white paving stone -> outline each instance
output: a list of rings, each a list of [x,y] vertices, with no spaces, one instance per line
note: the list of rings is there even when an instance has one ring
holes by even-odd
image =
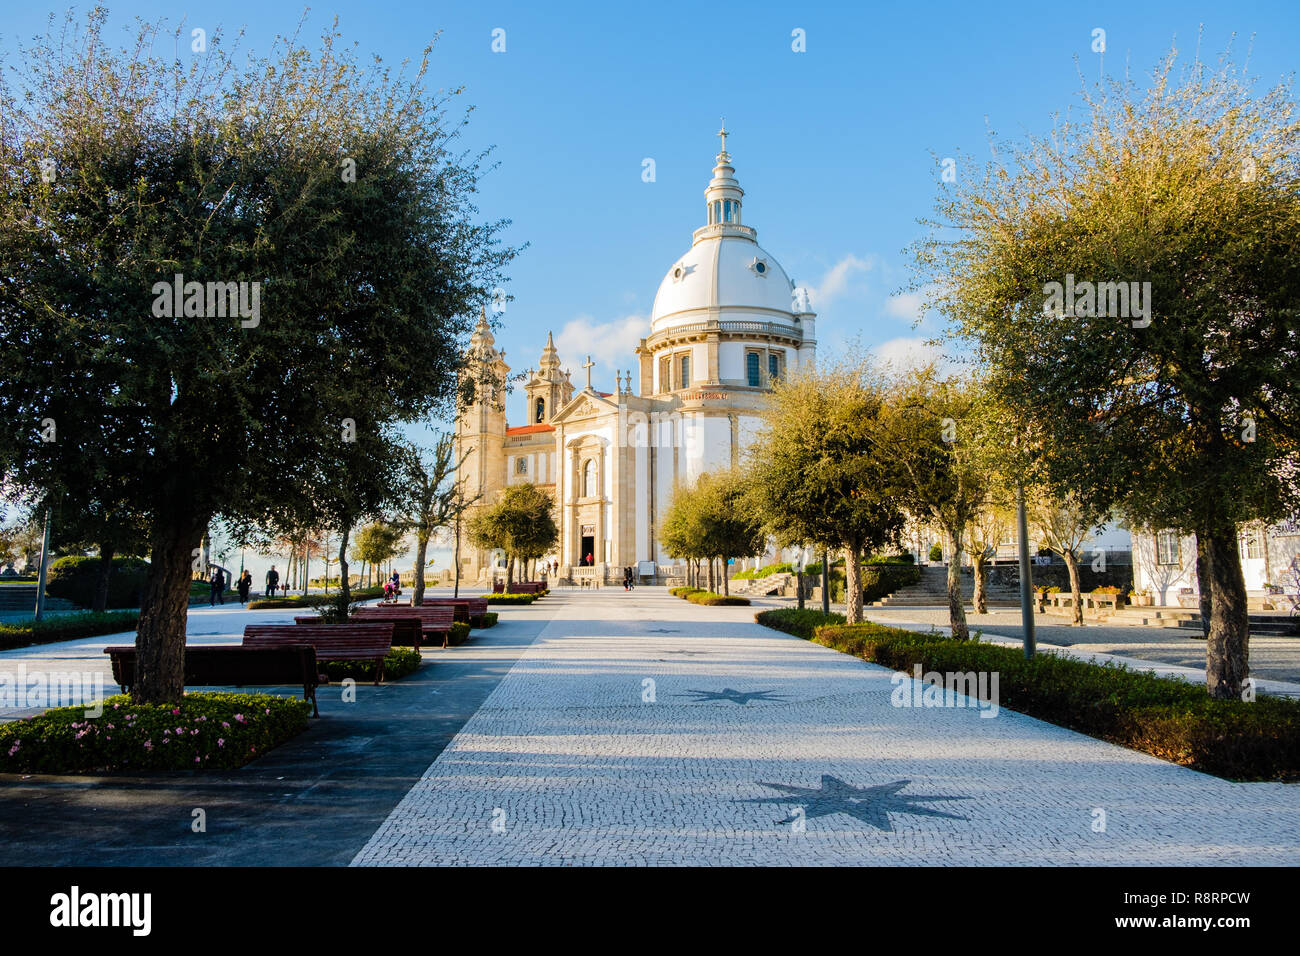
[[[353,865],[516,864],[520,865],[1115,864],[1293,864],[1300,860],[1300,788],[1281,784],[1232,784],[1005,710],[990,720],[971,707],[895,708],[890,671],[756,625],[748,608],[699,608],[650,588],[550,595],[541,606],[555,615],[539,637],[358,854]],[[835,806],[854,811],[820,814],[816,798],[764,784],[831,792],[846,787]],[[726,691],[771,693],[744,703],[707,697]],[[1094,810],[1105,810],[1105,832],[1094,832]],[[642,701],[645,679],[654,680],[654,702]]]

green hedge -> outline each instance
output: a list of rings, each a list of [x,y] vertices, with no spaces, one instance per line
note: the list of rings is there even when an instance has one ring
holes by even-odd
[[[390,649],[384,660],[384,682],[398,680],[414,672],[420,665],[422,659],[419,651],[412,648],[395,647]],[[375,676],[375,663],[371,661],[321,661],[320,666],[322,671],[333,683],[348,678],[358,681],[373,681]]]
[[[484,629],[494,627],[498,622],[499,616],[498,612],[487,612],[481,617],[481,622],[478,626]]]
[[[828,624],[843,624],[845,620],[844,615],[832,612],[828,615],[816,609],[780,608],[758,612],[755,616],[756,622],[765,626],[811,640],[816,628]]]
[[[134,611],[113,611],[101,613],[54,614],[38,622],[34,620],[0,625],[0,649],[13,648],[125,632],[132,632],[137,628],[139,614]]]
[[[466,642],[470,638],[471,625],[465,622],[453,622],[449,630],[448,639],[448,645],[453,646],[457,646]]]
[[[299,699],[248,693],[191,693],[176,705],[133,705],[128,695],[115,695],[104,700],[102,716],[87,719],[84,706],[53,708],[38,716],[0,725],[0,772],[69,774],[169,770],[234,769],[249,762],[306,729],[313,705]]]
[[[670,594],[676,597],[683,598],[688,594],[702,591],[703,589],[691,586],[678,586],[670,589]]]
[[[724,595],[702,590],[697,590],[684,595],[685,599],[692,603],[707,606],[747,606],[751,603],[748,598],[741,596]]]
[[[65,556],[52,561],[48,570],[46,594],[51,597],[66,599],[81,607],[88,608],[92,605],[98,572],[101,564],[100,559],[94,556]],[[138,608],[149,567],[148,562],[139,558],[122,557],[112,559],[113,570],[110,574],[107,609]]]
[[[485,596],[489,604],[514,605],[524,605],[533,603],[540,595],[532,594],[519,594],[493,593]]]
[[[874,602],[902,588],[915,584],[921,580],[922,570],[911,563],[872,563],[863,565],[861,571],[864,603]]]
[[[247,606],[250,610],[300,608],[313,608],[336,604],[338,600],[338,591],[333,591],[329,594],[312,594],[250,600]],[[349,594],[350,601],[354,603],[378,599],[384,596],[382,587],[351,590]]]
[[[870,624],[818,627],[814,641],[899,671],[910,672],[917,663],[926,671],[998,673],[1000,706],[1210,774],[1241,781],[1300,780],[1300,701],[1260,694],[1254,702],[1210,699],[1203,686],[1119,666],[1097,665],[1056,654],[1041,653],[1026,661],[1021,650],[973,642],[960,642],[935,634],[913,632]]]

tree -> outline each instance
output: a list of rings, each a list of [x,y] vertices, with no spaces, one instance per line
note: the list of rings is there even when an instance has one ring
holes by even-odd
[[[846,620],[852,624],[862,620],[861,556],[896,543],[905,519],[880,442],[880,426],[886,403],[880,375],[866,358],[857,358],[814,370],[805,369],[776,385],[749,456],[748,479],[754,508],[781,547],[813,545],[836,548],[844,551],[846,574]]]
[[[1173,52],[1155,72],[1145,93],[1128,81],[1101,92],[1084,89],[1081,116],[1024,145],[998,143],[993,160],[982,168],[974,164],[939,196],[933,234],[917,246],[921,282],[940,284],[932,303],[951,317],[957,334],[975,345],[998,395],[1050,430],[1050,441],[1070,454],[1055,456],[1052,483],[1073,490],[1097,513],[1122,512],[1138,524],[1194,532],[1203,551],[1211,621],[1207,649],[1207,690],[1213,697],[1237,698],[1248,671],[1248,616],[1236,529],[1245,521],[1274,519],[1295,508],[1297,455],[1300,451],[1300,264],[1294,241],[1300,227],[1300,120],[1288,85],[1260,95],[1230,64],[1217,69],[1195,61],[1179,77]]]
[[[317,51],[286,39],[277,60],[228,54],[218,33],[189,68],[151,53],[160,29],[143,24],[132,49],[116,50],[100,37],[106,14],[97,9],[82,32],[64,40],[55,31],[24,54],[25,89],[0,88],[0,416],[17,426],[0,435],[0,466],[22,485],[57,492],[85,465],[75,437],[94,433],[105,473],[121,480],[130,505],[149,519],[151,563],[138,628],[138,702],[175,701],[183,694],[183,652],[192,555],[214,516],[266,525],[285,512],[305,523],[321,486],[311,480],[362,442],[351,439],[452,407],[469,319],[514,253],[498,244],[501,223],[479,224],[472,203],[481,158],[453,156],[448,146],[463,124],[446,117],[447,98],[427,95],[427,53],[415,76],[393,77],[380,65],[364,66],[327,31]],[[39,441],[40,422],[58,422],[60,441]]]
[[[881,452],[889,463],[893,483],[909,510],[937,524],[948,539],[942,548],[948,559],[947,592],[952,637],[967,641],[969,634],[961,591],[961,559],[968,527],[989,504],[991,490],[996,487],[1001,447],[995,407],[978,383],[940,378],[933,366],[902,372],[891,385],[889,402],[880,431]]]
[[[502,549],[507,555],[507,586],[513,581],[513,569],[517,560],[526,565],[528,561],[538,559],[554,548],[559,539],[559,530],[554,517],[554,503],[549,494],[531,483],[509,485],[502,491],[496,503],[477,512],[468,524],[468,535],[475,546],[487,550]]]
[[[398,554],[404,533],[400,526],[382,521],[377,521],[369,523],[357,533],[353,548],[353,558],[369,564],[372,570]]]
[[[1062,495],[1055,494],[1051,489],[1040,486],[1026,491],[1028,519],[1031,528],[1044,546],[1061,556],[1066,563],[1071,587],[1074,624],[1083,624],[1079,567],[1079,559],[1086,544],[1104,522],[1105,516],[1093,512],[1079,495],[1068,491]]]
[[[998,546],[1009,538],[1015,526],[1014,508],[1004,495],[999,494],[1000,489],[991,489],[989,498],[984,507],[971,521],[968,532],[968,551],[971,557],[974,582],[973,595],[973,606],[977,614],[987,614],[987,580],[989,563],[996,555]]]
[[[719,562],[723,593],[730,593],[726,567],[733,558],[762,551],[766,543],[766,533],[763,521],[751,509],[748,476],[738,471],[721,471],[700,476],[692,486],[680,487],[675,491],[659,532],[660,542],[670,556],[709,561],[709,588],[714,589],[713,562]]]
[[[425,576],[428,544],[434,533],[455,523],[467,507],[478,499],[465,500],[458,486],[457,475],[469,452],[455,459],[455,435],[440,435],[432,449],[410,445],[406,448],[403,459],[404,476],[400,507],[403,513],[401,524],[414,533],[416,541],[415,580],[411,601],[414,606],[422,605],[426,585]]]

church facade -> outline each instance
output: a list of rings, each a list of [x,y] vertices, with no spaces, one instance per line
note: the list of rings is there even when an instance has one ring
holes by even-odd
[[[512,426],[506,422],[504,389],[486,389],[459,416],[456,427],[464,491],[481,506],[491,504],[506,486],[529,481],[551,492],[562,537],[554,555],[562,579],[589,577],[621,579],[622,567],[672,564],[658,541],[657,527],[676,489],[706,473],[736,466],[760,424],[761,411],[775,380],[815,361],[815,315],[778,262],[757,243],[757,231],[743,221],[744,196],[726,149],[726,129],[706,193],[705,223],[693,231],[690,248],[670,266],[656,293],[648,333],[635,350],[636,388],[631,371],[616,371],[614,391],[601,391],[592,384],[593,362],[583,361],[584,385],[576,388],[549,335],[537,366],[524,375],[528,422]],[[510,372],[503,351],[498,350],[484,316],[470,341],[471,361],[483,364],[483,376],[503,383]],[[500,556],[461,548],[462,579],[481,580],[490,575]]]

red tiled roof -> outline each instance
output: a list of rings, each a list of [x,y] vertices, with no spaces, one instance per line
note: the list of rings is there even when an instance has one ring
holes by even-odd
[[[506,430],[507,437],[519,436],[544,432],[552,432],[555,430],[554,426],[547,424],[535,424],[531,425],[511,427]]]

